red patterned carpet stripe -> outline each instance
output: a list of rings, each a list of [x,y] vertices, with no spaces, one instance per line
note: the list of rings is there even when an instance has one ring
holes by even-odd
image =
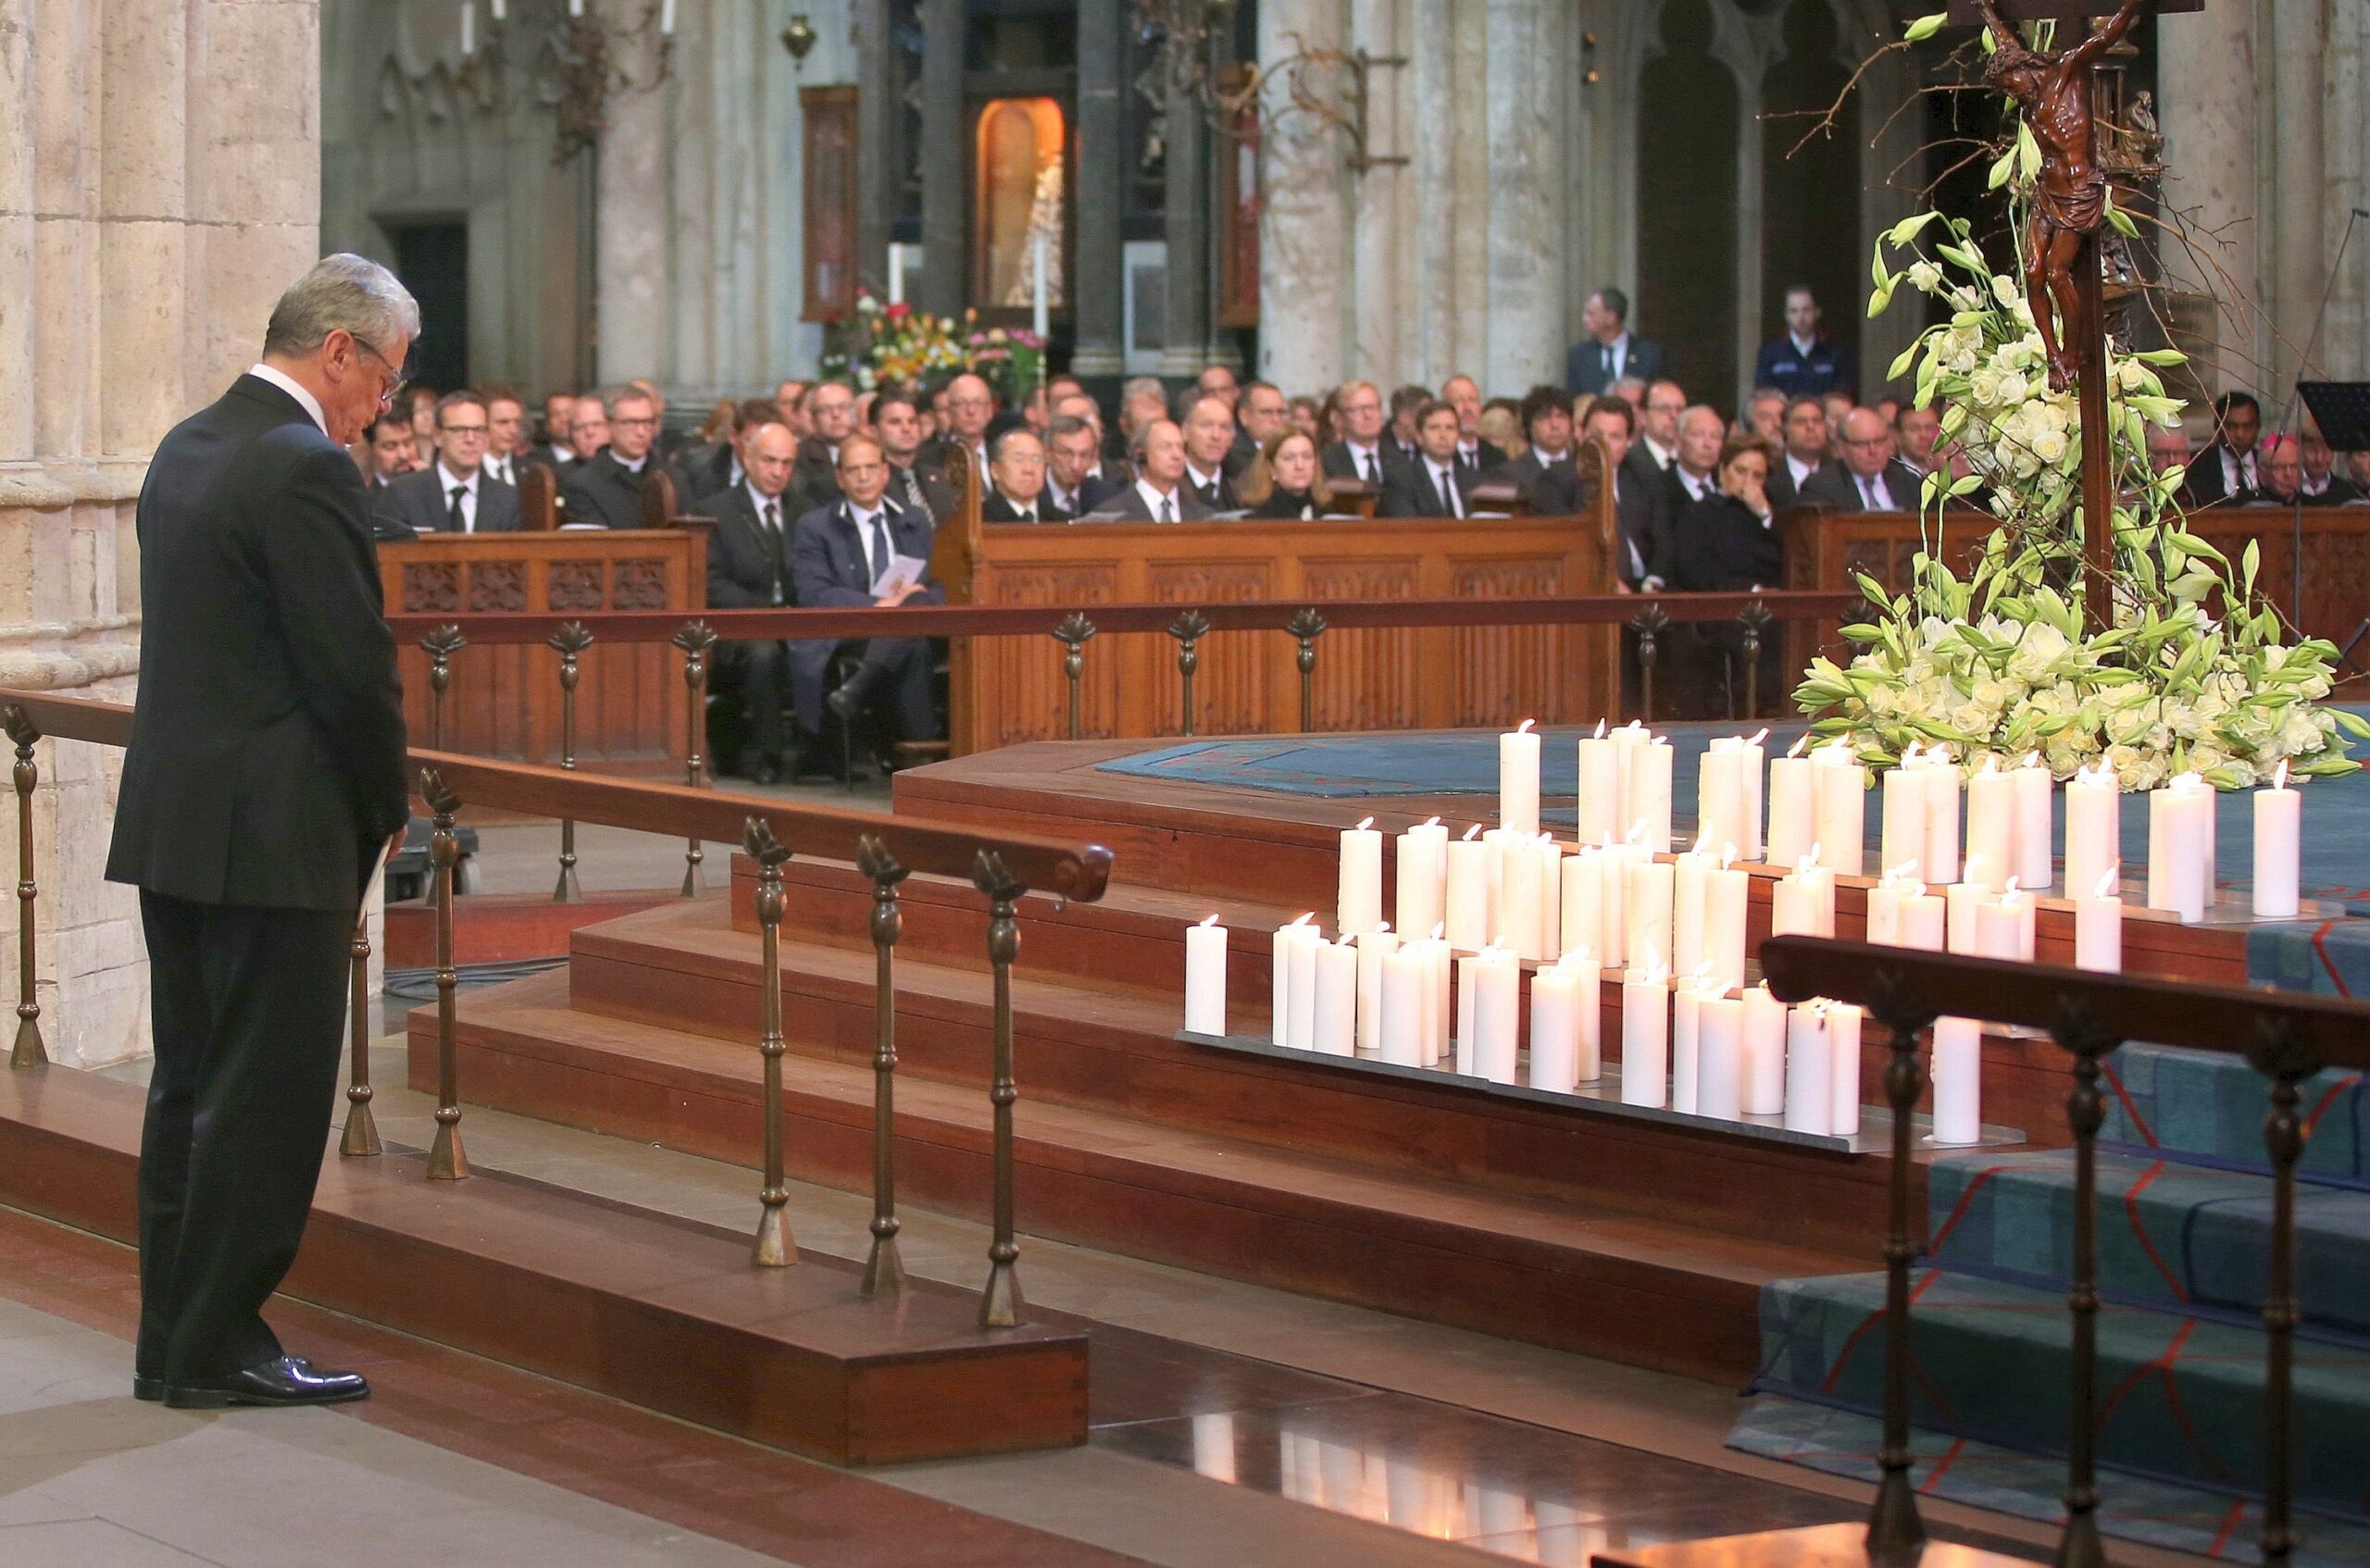
[[[1966,1439],[1963,1437],[1954,1439],[1951,1446],[1935,1462],[1927,1477],[1917,1488],[1922,1493],[1932,1494],[1966,1446]]]
[[[2186,1306],[2191,1298],[2183,1282],[2167,1264],[2148,1232],[2139,1209],[2139,1200],[2141,1194],[2165,1169],[2165,1163],[2160,1160],[2139,1176],[2123,1196],[2127,1220],[2134,1234],[2152,1263],[2156,1267],[2177,1300]]]
[[[2056,1166],[2046,1164],[2002,1164],[1990,1166],[1977,1173],[1964,1189],[1941,1226],[1933,1233],[1926,1247],[1929,1253],[1939,1251],[1955,1227],[1965,1215],[1977,1191],[1995,1176],[2010,1172],[2053,1170]]]
[[[2135,1128],[2139,1131],[2142,1141],[2147,1147],[2155,1148],[2160,1146],[2152,1130],[2139,1112],[2119,1075],[2111,1064],[2103,1064],[2104,1076]]]
[[[2326,939],[2337,921],[2324,921],[2316,929],[2312,939],[2312,945],[2339,996],[2351,998],[2352,994],[2326,949]]]
[[[1832,1394],[1859,1343],[1887,1314],[1882,1307],[1865,1315],[1845,1338],[1831,1364],[1821,1388],[1822,1393]],[[1908,1300],[1913,1308],[1925,1294],[1941,1276],[1939,1271],[1930,1271],[1913,1287]]]
[[[2304,1130],[2308,1139],[2315,1130],[2320,1121],[2341,1099],[2346,1093],[2359,1086],[2363,1081],[2362,1074],[2348,1075],[2333,1084],[2304,1120]]]
[[[2221,1558],[2244,1518],[2246,1504],[2242,1500],[2233,1502],[2213,1541],[2204,1554],[2211,1558]]]
[[[2102,1428],[2109,1421],[2121,1400],[2152,1373],[2162,1376],[2167,1411],[2195,1454],[2218,1478],[2226,1482],[2230,1479],[2227,1468],[2212,1447],[2203,1441],[2186,1412],[2173,1371],[2199,1321],[2193,1318],[2185,1319],[2162,1355],[2132,1370],[2102,1405],[2098,1419]]]

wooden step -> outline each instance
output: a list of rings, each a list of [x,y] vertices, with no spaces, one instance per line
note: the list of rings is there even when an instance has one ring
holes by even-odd
[[[2037,1561],[1941,1541],[1927,1541],[1918,1551],[1885,1556],[1870,1552],[1866,1545],[1867,1525],[1856,1522],[1751,1535],[1713,1538],[1596,1553],[1591,1568],[1873,1568],[1913,1562],[1920,1568],[2027,1568]]]
[[[1142,1120],[1053,1102],[1035,1089],[1042,1050],[1024,1043],[1022,1099],[1016,1109],[1018,1212],[1024,1231],[1503,1336],[1720,1381],[1740,1380],[1755,1366],[1758,1293],[1769,1279],[1865,1266],[1865,1258],[1640,1216],[1576,1201],[1546,1201],[1491,1191],[1466,1182],[1389,1175],[1337,1159],[1196,1133],[1156,1113]],[[755,1046],[571,1008],[566,978],[554,973],[470,993],[461,1002],[457,1064],[464,1100],[749,1165],[761,1147],[760,1060]],[[903,1201],[979,1217],[990,1194],[990,1109],[983,1073],[967,1086],[900,1075],[895,1163]],[[785,1141],[793,1176],[855,1190],[869,1189],[872,1073],[855,1061],[798,1056],[787,1064]],[[423,1088],[435,1082],[434,1013],[412,1014],[410,1081]],[[915,995],[914,1011],[944,1006],[943,998]]]

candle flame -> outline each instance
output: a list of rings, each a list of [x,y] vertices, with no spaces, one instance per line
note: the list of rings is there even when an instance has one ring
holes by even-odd
[[[1709,852],[1708,828],[1700,832],[1690,853],[1700,856]]]
[[[1912,765],[1918,755],[1920,749],[1919,742],[1914,739],[1903,751],[1900,759],[1901,766],[1905,767]]]
[[[1919,860],[1913,858],[1885,873],[1884,881],[1888,884],[1897,884],[1915,879],[1914,875],[1919,868]]]
[[[1365,831],[1370,829],[1375,820],[1373,816],[1369,815],[1362,819],[1356,826],[1353,831]]]
[[[2041,753],[2036,749],[2028,753],[2025,761],[2024,765],[2028,768],[2038,767],[2041,765]]]
[[[2012,875],[2005,879],[2002,901],[2003,904],[2014,901],[2017,894],[2019,886],[2019,877]]]
[[[1624,840],[1625,843],[1640,844],[1644,842],[1647,832],[1647,823],[1645,818],[1641,816],[1635,819]]]
[[[1431,940],[1437,941],[1444,939],[1445,927],[1443,922],[1437,922],[1431,932]]]
[[[1807,852],[1796,863],[1796,876],[1806,876],[1817,868],[1822,847],[1820,843],[1815,842]]]
[[[1596,725],[1593,739],[1603,740],[1607,732],[1607,723],[1605,719],[1601,717]]]
[[[1800,756],[1812,737],[1806,730],[1789,749],[1786,754],[1789,758],[1796,758]]]
[[[1199,924],[1202,927],[1206,928],[1216,927],[1219,917],[1218,914],[1215,912]]]
[[[1527,718],[1517,728],[1516,734],[1526,734],[1531,731],[1537,721],[1533,718]]]
[[[1738,847],[1732,842],[1726,842],[1723,846],[1720,861],[1720,868],[1726,870],[1733,864],[1738,855]]]
[[[1977,869],[1983,862],[1984,856],[1979,853],[1971,853],[1966,856],[1962,867],[1962,881],[1965,883],[1977,883],[1979,879],[1976,874]]]
[[[2102,875],[2094,891],[2094,896],[2102,898],[2114,895],[2118,891],[2120,877],[2120,860],[2110,864]]]
[[[2288,780],[2289,765],[2288,759],[2283,758],[2276,766],[2273,788],[2284,790],[2288,786]]]
[[[1747,738],[1745,744],[1749,746],[1760,746],[1766,739],[1770,732],[1768,728],[1765,727],[1751,737]]]
[[[1986,756],[1982,772],[1986,775],[1996,774],[1999,770],[1998,757],[1996,753],[1990,753]]]
[[[1476,823],[1463,835],[1462,841],[1468,842],[1474,841],[1482,830],[1481,825]]]
[[[1421,826],[1428,828],[1441,827],[1441,819],[1440,815],[1436,815],[1427,819]]]
[[[1391,929],[1391,923],[1386,920],[1378,923],[1375,929],[1375,935],[1387,934]]]
[[[1316,917],[1315,912],[1311,911],[1302,915],[1290,924],[1295,927],[1306,926],[1312,923]]]

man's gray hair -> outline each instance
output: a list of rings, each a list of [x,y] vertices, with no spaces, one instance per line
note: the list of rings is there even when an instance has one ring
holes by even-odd
[[[617,417],[620,404],[627,402],[641,402],[651,404],[655,412],[655,402],[652,393],[643,387],[629,382],[613,385],[603,389],[598,395],[607,417],[614,421]]]
[[[341,252],[320,259],[280,298],[268,320],[263,353],[294,357],[317,351],[331,332],[342,329],[382,355],[395,341],[417,339],[421,325],[418,307],[412,295],[388,268],[363,256]]]

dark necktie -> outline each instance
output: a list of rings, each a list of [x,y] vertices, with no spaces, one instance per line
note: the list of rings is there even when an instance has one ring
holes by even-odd
[[[1205,504],[1215,507],[1219,504],[1219,488],[1217,482],[1214,480],[1199,488],[1200,493]]]
[[[1609,343],[1601,346],[1602,367],[1608,387],[1614,379],[1615,370],[1613,347]]]
[[[1021,523],[1028,524],[1033,524],[1038,520],[1034,507],[1020,509],[1017,520]]]
[[[884,517],[876,513],[869,525],[871,540],[870,554],[873,579],[877,582],[888,572],[891,563]]]
[[[1361,454],[1361,464],[1365,470],[1365,477],[1367,483],[1378,485],[1379,481],[1375,454],[1370,452]]]
[[[767,504],[764,516],[765,528],[772,565],[774,599],[777,604],[782,603],[786,596],[786,578],[783,539],[778,501],[769,500]]]
[[[468,491],[466,486],[456,485],[451,490],[448,514],[451,531],[466,531],[467,526],[463,503]]]
[[[1176,519],[1173,497],[1163,496],[1159,519],[1160,523],[1174,523]]]

